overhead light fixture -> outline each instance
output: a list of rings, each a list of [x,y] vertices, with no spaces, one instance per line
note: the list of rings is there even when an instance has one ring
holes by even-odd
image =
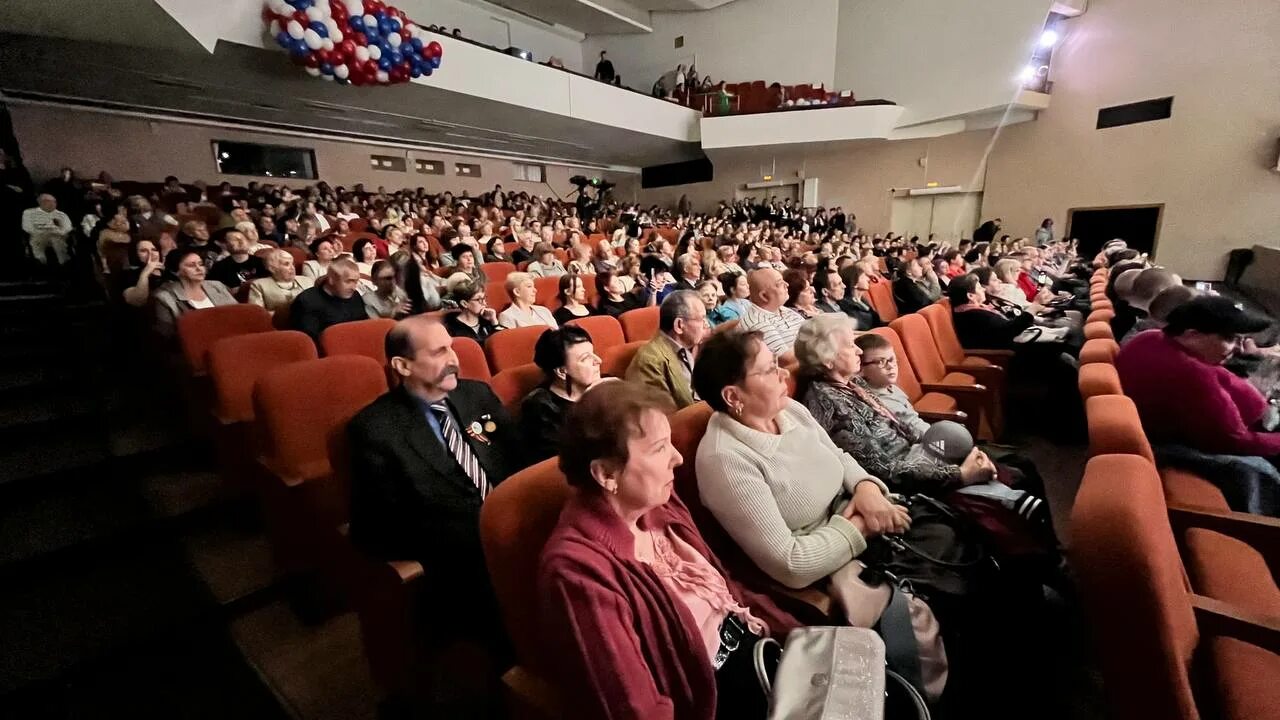
[[[1059,39],[1059,35],[1055,30],[1049,29],[1045,29],[1039,39],[1039,46],[1042,48],[1049,48],[1055,46]]]
[[[1030,82],[1035,79],[1037,70],[1035,66],[1028,64],[1021,71],[1018,77],[1019,81],[1025,84]]]

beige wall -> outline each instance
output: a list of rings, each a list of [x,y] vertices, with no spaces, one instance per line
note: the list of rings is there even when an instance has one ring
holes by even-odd
[[[778,153],[776,178],[795,177],[796,171],[820,179],[820,201],[826,205],[841,204],[856,213],[863,228],[885,231],[889,216],[889,187],[922,187],[927,180],[984,190],[983,218],[1002,217],[1010,234],[1030,235],[1044,217],[1052,217],[1062,232],[1070,208],[1155,203],[1165,204],[1157,250],[1158,260],[1190,279],[1221,279],[1228,250],[1260,243],[1280,246],[1280,173],[1274,172],[1280,127],[1280,42],[1280,4],[1272,0],[1242,0],[1231,5],[1153,0],[1092,0],[1085,14],[1068,22],[1053,64],[1052,105],[1034,121],[1005,128],[995,135],[985,174],[981,161],[992,131],[979,131],[925,140],[865,144],[829,151]],[[701,207],[732,196],[736,187],[761,180],[761,167],[770,168],[775,153],[714,156],[715,182],[637,193],[642,201],[666,202],[685,192]],[[1098,108],[1174,95],[1173,116],[1168,120],[1096,131]],[[928,173],[915,164],[926,153],[930,159]]]
[[[210,142],[216,139],[313,148],[320,178],[334,185],[350,186],[362,182],[371,187],[383,185],[390,189],[424,186],[429,192],[464,191],[479,195],[500,183],[505,189],[549,195],[548,185],[514,180],[513,162],[507,160],[407,150],[348,141],[331,141],[162,121],[154,121],[57,107],[10,105],[14,128],[25,162],[38,181],[54,176],[63,165],[72,167],[82,176],[94,176],[104,169],[118,180],[159,181],[171,173],[187,183],[199,179],[212,183],[227,181],[242,185],[255,180],[281,182],[277,179],[218,174]],[[546,178],[555,192],[565,197],[573,189],[567,179],[574,174],[601,175],[600,171],[547,165]],[[369,159],[371,155],[408,155],[407,173],[372,169]],[[425,175],[414,172],[414,158],[444,161],[446,175]],[[481,178],[454,176],[454,162],[481,165]],[[294,186],[308,185],[316,181],[293,181]]]

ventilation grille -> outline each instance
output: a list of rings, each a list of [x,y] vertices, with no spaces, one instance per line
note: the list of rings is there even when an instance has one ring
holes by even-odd
[[[1101,129],[1161,120],[1171,117],[1172,105],[1174,98],[1170,97],[1161,98],[1099,109],[1096,129]]]

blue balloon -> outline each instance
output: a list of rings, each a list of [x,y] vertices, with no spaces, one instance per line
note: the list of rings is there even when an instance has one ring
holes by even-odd
[[[391,17],[389,18],[393,32],[398,32],[401,30],[401,24],[398,18]]]
[[[385,17],[378,21],[378,27],[381,34],[386,35],[395,32],[392,25],[393,21]]]
[[[377,12],[371,13],[379,25],[385,20],[387,16],[383,10],[378,10]]]
[[[281,31],[283,32],[278,33],[275,39],[280,46],[286,50],[290,50],[293,44],[293,39],[289,36],[287,32]]]
[[[327,63],[323,63],[318,67],[322,73],[326,75],[333,75],[333,66]]]
[[[430,64],[423,69],[423,75],[427,76],[431,76],[433,72],[433,68],[431,64]]]
[[[325,24],[319,21],[313,21],[309,24],[309,28],[318,34],[322,38],[329,38],[329,32]]]
[[[358,15],[354,15],[349,17],[348,23],[352,30],[364,33],[365,27],[363,20],[363,16]]]
[[[423,44],[420,38],[414,37],[410,39],[410,45],[411,45],[415,53],[420,54],[423,47]]]
[[[304,11],[313,5],[313,0],[287,0],[288,3],[300,11]]]
[[[310,51],[304,40],[291,40],[290,53],[300,57],[306,56]]]
[[[439,68],[441,61],[441,57],[437,56],[429,59],[429,63],[433,69]]]
[[[378,65],[381,70],[385,71],[389,71],[392,67],[392,63],[390,57],[384,54],[378,61]]]
[[[388,55],[393,66],[397,66],[401,65],[404,60],[404,56],[397,50],[393,49]]]

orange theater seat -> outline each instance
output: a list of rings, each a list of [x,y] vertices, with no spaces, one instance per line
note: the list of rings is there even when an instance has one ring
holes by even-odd
[[[491,374],[483,349],[480,344],[470,338],[456,337],[452,341],[452,347],[458,358],[459,377],[488,383],[491,378]]]
[[[927,320],[919,312],[902,316],[890,323],[890,327],[898,334],[907,357],[910,361],[925,391],[938,390],[948,387],[962,387],[981,399],[982,417],[978,423],[986,440],[998,437],[1002,432],[1003,407],[995,389],[978,384],[976,374],[964,367],[964,372],[952,372],[947,366],[940,353]]]
[[[536,343],[543,333],[549,330],[549,326],[539,325],[501,330],[489,337],[485,344],[485,349],[491,371],[496,374],[508,369],[533,362]]]
[[[614,347],[621,346],[627,342],[621,325],[616,318],[606,315],[597,315],[572,320],[569,324],[580,327],[591,336],[595,353],[603,358],[605,352]]]
[[[1115,317],[1114,311],[1109,308],[1099,308],[1095,305],[1093,309],[1087,318],[1086,324],[1105,323],[1109,324],[1111,320]]]
[[[1100,339],[1115,340],[1115,337],[1109,322],[1099,321],[1087,322],[1084,327],[1084,336],[1086,340]]]
[[[1217,716],[1237,720],[1270,716],[1280,704],[1280,653],[1280,619],[1190,592],[1155,470],[1145,459],[1131,455],[1102,455],[1090,459],[1073,507],[1070,555],[1085,609],[1092,625],[1111,717],[1186,720]],[[1201,682],[1200,677],[1212,677],[1215,683]]]
[[[878,281],[870,283],[868,295],[869,303],[876,311],[883,322],[888,323],[898,318],[900,313],[893,295],[892,284],[888,279],[882,279]]]
[[[539,277],[534,279],[536,294],[535,304],[544,306],[553,311],[559,308],[561,303],[558,298],[560,277]]]
[[[1115,358],[1119,351],[1119,345],[1113,340],[1101,339],[1087,340],[1082,347],[1078,358],[1081,366],[1092,363],[1101,363],[1114,364]]]
[[[283,249],[291,255],[293,259],[295,267],[295,271],[300,275],[303,266],[310,257],[308,252],[300,248],[292,246],[285,246]]]
[[[484,262],[480,267],[482,271],[490,283],[503,283],[508,275],[516,271],[515,265],[509,262],[501,261]],[[492,305],[492,297],[490,301]]]
[[[631,310],[621,314],[618,318],[628,342],[645,341],[652,339],[658,331],[659,323],[659,310],[657,306]]]
[[[508,413],[513,419],[518,417],[523,399],[545,380],[545,375],[539,367],[532,362],[503,370],[494,375],[490,382],[490,387],[503,404]]]
[[[1081,397],[1086,401],[1091,397],[1103,395],[1122,395],[1123,391],[1117,371],[1113,365],[1106,363],[1092,363],[1080,367],[1078,375],[1078,385]]]
[[[892,344],[897,361],[898,371],[897,384],[923,418],[932,421],[949,420],[963,424],[977,438],[981,413],[981,398],[976,394],[965,392],[925,391],[922,386],[897,334],[891,327],[881,327],[869,332],[885,338]]]
[[[558,458],[551,458],[513,475],[497,486],[482,505],[479,524],[484,555],[505,626],[514,647],[517,664],[506,673],[503,679],[520,710],[515,717],[562,717],[559,696],[549,679],[557,659],[548,656],[540,631],[542,624],[537,603],[530,601],[531,589],[538,585],[540,555],[572,490],[557,466]]]
[[[207,353],[214,343],[224,338],[253,333],[269,332],[273,329],[270,314],[263,308],[256,305],[239,304],[216,307],[188,312],[178,317],[176,327],[179,343],[188,368],[194,377],[204,376],[207,371]]]
[[[385,368],[387,364],[385,341],[388,332],[396,325],[394,320],[382,318],[336,324],[325,329],[320,337],[320,346],[325,356],[358,355],[375,360],[380,366]]]
[[[637,341],[615,346],[610,348],[600,355],[602,359],[601,370],[601,376],[623,378],[638,350],[645,345],[648,341]]]
[[[248,422],[254,420],[253,393],[255,384],[260,377],[273,370],[297,362],[317,359],[315,343],[305,334],[295,330],[256,333],[224,338],[213,344],[208,353],[208,371],[214,387],[215,404],[214,414],[222,425]]]
[[[921,309],[919,314],[924,317],[934,338],[938,350],[948,368],[954,370],[963,367],[962,372],[971,372],[976,368],[997,367],[1007,369],[1014,354],[1012,350],[998,349],[967,349],[962,346],[955,331],[950,303],[944,300],[927,306]],[[994,377],[978,377],[979,381],[987,382]],[[1003,376],[998,383],[1003,386]]]
[[[1099,395],[1086,399],[1086,406],[1090,456],[1109,454],[1131,454],[1140,456],[1154,465],[1155,459],[1151,446],[1144,433],[1136,406],[1130,398],[1122,395]]]
[[[495,281],[491,277],[485,288],[488,306],[494,309],[499,314],[511,304],[510,298],[505,287],[505,281]]]

